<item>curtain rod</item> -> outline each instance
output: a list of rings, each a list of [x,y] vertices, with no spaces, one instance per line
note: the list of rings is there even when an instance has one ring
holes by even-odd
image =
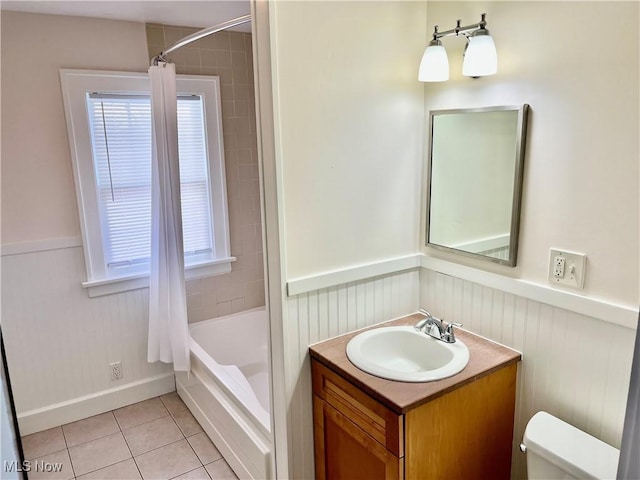
[[[214,26],[203,29],[181,39],[172,45],[162,51],[156,56],[151,59],[151,65],[157,66],[160,61],[165,61],[165,56],[178,49],[193,42],[210,35],[251,21],[251,15],[249,14],[219,24]]]

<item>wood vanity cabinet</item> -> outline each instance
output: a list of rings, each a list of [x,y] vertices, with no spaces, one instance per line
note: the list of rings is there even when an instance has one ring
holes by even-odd
[[[477,375],[473,372],[458,384],[450,379],[420,384],[389,381],[368,375],[341,361],[336,364],[314,351],[312,346],[312,363],[314,434],[316,478],[320,480],[390,479],[497,480],[510,478],[517,365],[520,355],[515,352],[510,361]],[[393,392],[400,401],[396,402],[383,389]],[[416,396],[423,389],[425,396],[416,402]],[[383,391],[375,390],[377,384]]]
[[[318,362],[312,360],[315,461],[317,479],[404,479],[404,417],[393,412]]]

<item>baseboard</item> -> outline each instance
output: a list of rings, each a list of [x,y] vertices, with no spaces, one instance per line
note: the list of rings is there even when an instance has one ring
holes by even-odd
[[[112,410],[164,394],[175,391],[175,378],[172,372],[141,380],[110,389],[41,408],[17,414],[18,422],[21,436],[41,431]]]

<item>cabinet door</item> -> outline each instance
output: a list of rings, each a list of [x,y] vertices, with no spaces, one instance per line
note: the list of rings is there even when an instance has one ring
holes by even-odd
[[[333,407],[314,395],[314,426],[316,479],[321,480],[355,480],[360,479],[364,480],[391,479],[395,480],[403,478],[404,460],[394,455],[382,445],[358,427],[345,416]]]
[[[322,400],[336,409],[375,440],[383,445],[396,456],[404,458],[404,427],[403,416],[395,413],[334,372],[317,362],[312,360],[313,392]]]

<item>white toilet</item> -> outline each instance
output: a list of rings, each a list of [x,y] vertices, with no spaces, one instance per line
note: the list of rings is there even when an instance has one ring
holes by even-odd
[[[614,480],[616,476],[619,457],[619,451],[613,447],[545,412],[541,411],[535,414],[528,423],[525,432],[521,450],[526,452],[528,480],[583,479]]]

